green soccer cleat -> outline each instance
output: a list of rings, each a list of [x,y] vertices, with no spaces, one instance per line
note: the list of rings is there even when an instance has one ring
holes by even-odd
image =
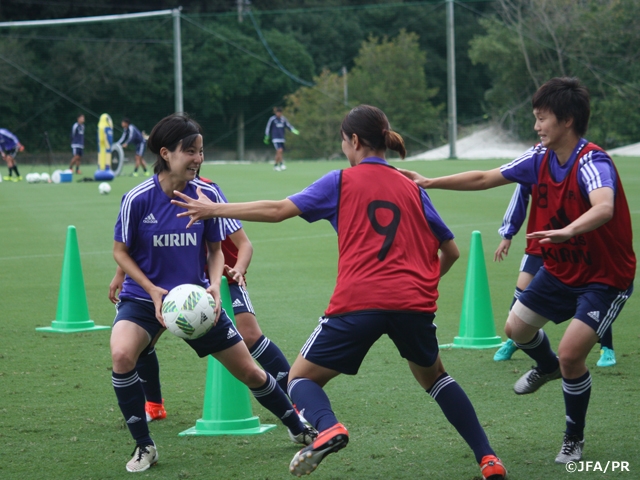
[[[508,338],[501,347],[495,354],[493,360],[497,362],[498,361],[505,361],[510,360],[512,356],[518,349],[514,341]]]
[[[614,350],[607,347],[602,347],[601,352],[600,358],[596,365],[599,367],[611,367],[616,365],[616,359]]]

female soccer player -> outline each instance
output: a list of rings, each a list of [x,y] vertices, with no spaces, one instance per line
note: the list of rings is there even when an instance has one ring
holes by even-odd
[[[303,444],[312,443],[315,432],[302,424],[292,405],[273,377],[258,367],[231,321],[220,307],[220,281],[225,265],[220,243],[224,235],[223,222],[217,219],[198,222],[194,225],[176,216],[180,209],[170,203],[174,190],[195,195],[196,190],[214,202],[222,200],[222,194],[218,188],[195,179],[203,159],[202,152],[203,141],[200,126],[188,117],[175,114],[164,118],[154,128],[149,138],[149,149],[158,156],[154,167],[155,175],[123,196],[114,236],[114,259],[126,274],[121,293],[111,337],[111,350],[113,365],[112,381],[121,411],[136,445],[133,458],[125,466],[130,473],[144,471],[156,463],[158,458],[156,446],[150,436],[145,414],[145,396],[135,368],[138,359],[159,335],[164,327],[161,311],[163,297],[175,286],[187,283],[202,285],[215,298],[217,323],[207,334],[197,340],[184,340],[201,357],[211,355],[222,363],[234,376],[247,385],[259,402],[277,416]],[[205,264],[208,268],[209,280],[205,277]]]
[[[356,374],[366,354],[381,335],[386,334],[393,340],[417,381],[437,402],[445,415],[472,449],[485,479],[503,479],[507,472],[492,449],[467,396],[454,379],[446,373],[439,356],[434,323],[438,282],[460,255],[452,234],[437,213],[427,194],[385,161],[386,149],[397,151],[403,158],[406,152],[402,138],[392,130],[384,113],[375,107],[362,105],[351,110],[341,123],[342,148],[352,168],[329,173],[301,192],[281,201],[262,201],[234,204],[213,203],[201,190],[195,199],[182,192],[174,192],[181,200],[171,202],[186,209],[179,217],[189,217],[189,225],[196,225],[208,218],[223,217],[251,221],[278,222],[298,215],[310,222],[326,218],[338,232],[339,255],[337,284],[324,316],[301,350],[290,371],[289,395],[308,421],[321,432],[315,442],[297,453],[290,464],[290,472],[298,476],[313,472],[325,456],[346,447],[349,439],[348,430],[337,420],[323,386],[339,374]],[[389,295],[389,284],[399,285],[398,295]]]
[[[534,186],[530,216],[533,227],[527,238],[539,241],[544,264],[511,309],[504,331],[537,365],[515,382],[514,391],[519,394],[533,393],[550,380],[562,377],[566,425],[562,446],[554,461],[564,464],[581,460],[584,446],[584,433],[592,383],[586,359],[592,348],[617,318],[633,290],[636,266],[630,212],[620,178],[612,159],[599,147],[583,138],[587,130],[590,114],[590,94],[577,78],[556,77],[543,84],[533,95],[532,106],[535,119],[534,128],[541,142],[510,163],[489,171],[472,171],[431,179],[409,171],[402,172],[422,187],[456,190],[483,190],[515,182]],[[559,323],[570,322],[560,342],[557,355],[551,348],[548,337],[542,329],[548,322]]]

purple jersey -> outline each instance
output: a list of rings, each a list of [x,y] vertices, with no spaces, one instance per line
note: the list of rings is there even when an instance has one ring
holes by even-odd
[[[300,192],[288,197],[302,212],[301,217],[311,223],[323,219],[328,220],[337,232],[340,170],[335,170],[328,173]],[[424,189],[420,189],[425,216],[433,233],[440,242],[454,238],[453,234],[445,224],[435,209],[428,195]],[[362,163],[372,163],[387,164],[386,160],[376,157],[370,157],[363,160]]]
[[[115,228],[114,240],[126,244],[131,257],[154,285],[170,290],[177,285],[188,283],[208,287],[209,283],[205,275],[207,253],[206,242],[220,242],[225,236],[226,222],[221,219],[198,221],[187,230],[188,218],[175,216],[185,210],[172,204],[171,199],[162,190],[156,174],[124,195]],[[196,187],[200,187],[203,193],[215,202],[226,203],[226,199],[217,185],[211,185],[197,179],[187,183],[183,193],[191,197],[197,197]],[[146,291],[127,275],[124,282],[120,297],[151,300]]]
[[[527,209],[531,192],[531,187],[519,184],[517,184],[507,209],[504,216],[502,224],[498,231],[501,237],[509,240],[518,233],[527,215]]]
[[[613,188],[615,194],[617,175],[610,158],[603,152],[595,150],[587,153],[590,161],[582,161],[579,166],[578,181],[580,190],[583,196],[587,199],[590,192],[598,188],[605,187]],[[525,185],[538,185],[538,177],[542,160],[547,150],[542,144],[538,144],[513,161],[500,167],[502,175],[508,180]],[[588,142],[582,137],[576,146],[569,159],[564,165],[560,165],[554,151],[549,151],[549,159],[550,173],[556,182],[561,182],[571,171],[574,164],[578,159],[578,154]]]

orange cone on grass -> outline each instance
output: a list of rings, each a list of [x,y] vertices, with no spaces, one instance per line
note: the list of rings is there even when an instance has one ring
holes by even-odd
[[[203,416],[197,420],[195,426],[180,433],[179,436],[194,435],[212,436],[219,435],[252,435],[264,433],[275,428],[275,424],[260,424],[260,419],[252,414],[251,401],[248,387],[238,380],[219,362],[209,355],[205,390]],[[222,305],[230,319],[235,322],[229,288],[226,277],[222,277],[221,292]]]
[[[480,231],[473,231],[471,239],[470,253],[465,285],[459,331],[459,335],[455,337],[453,343],[440,346],[446,348],[462,348],[475,349],[494,348],[502,346],[502,340],[496,333],[483,248],[481,235]]]
[[[51,327],[36,328],[37,331],[60,333],[74,333],[110,329],[110,326],[96,326],[94,321],[90,319],[88,309],[76,230],[75,226],[68,226],[66,244],[62,270],[56,318],[52,323]]]

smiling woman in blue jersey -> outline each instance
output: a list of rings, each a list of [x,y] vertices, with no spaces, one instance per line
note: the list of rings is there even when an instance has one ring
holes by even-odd
[[[150,436],[145,413],[145,394],[136,370],[136,363],[140,355],[144,355],[164,329],[161,311],[163,297],[178,284],[195,284],[204,287],[215,298],[217,322],[209,332],[198,339],[185,341],[201,357],[211,355],[218,360],[239,380],[246,384],[260,403],[280,419],[289,429],[295,441],[307,445],[317,436],[313,429],[302,424],[288,398],[272,376],[257,366],[233,323],[221,308],[220,285],[224,264],[221,242],[225,235],[224,222],[217,219],[198,221],[191,225],[188,219],[176,217],[183,210],[171,203],[174,190],[195,196],[196,189],[213,202],[227,202],[217,185],[205,183],[195,177],[203,161],[203,141],[200,125],[186,116],[174,114],[163,119],[153,128],[148,141],[149,148],[157,157],[154,167],[155,175],[134,188],[123,196],[114,234],[114,258],[125,274],[110,341],[113,366],[112,380],[119,406],[136,445],[132,458],[126,465],[127,471],[136,472],[147,470],[158,461],[157,447]],[[205,266],[210,280],[205,276]]]

